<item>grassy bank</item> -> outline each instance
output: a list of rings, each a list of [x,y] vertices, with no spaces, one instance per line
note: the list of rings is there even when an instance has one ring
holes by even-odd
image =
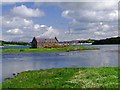
[[[16,53],[21,52],[66,52],[80,50],[92,50],[96,48],[90,48],[82,46],[67,46],[69,47],[57,48],[35,48],[21,49],[4,49],[3,48],[2,53],[13,53],[16,52],[14,53],[18,52]]]
[[[11,44],[5,44],[2,46],[23,46],[23,45]]]
[[[23,72],[19,74],[13,79],[9,79],[4,82],[2,86],[4,87],[2,88],[118,88],[118,68],[116,67],[103,67],[99,68],[67,68],[55,69],[41,70],[29,71]]]

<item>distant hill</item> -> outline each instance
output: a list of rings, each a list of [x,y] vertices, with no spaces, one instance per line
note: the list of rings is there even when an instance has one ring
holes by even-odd
[[[113,38],[109,38],[98,40],[95,41],[91,44],[95,45],[108,44],[120,44],[120,37],[115,37]]]

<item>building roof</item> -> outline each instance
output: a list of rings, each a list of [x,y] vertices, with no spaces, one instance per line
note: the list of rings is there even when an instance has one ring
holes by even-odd
[[[37,37],[33,37],[35,38],[37,42],[58,42],[57,38],[56,37],[54,38],[45,38]]]

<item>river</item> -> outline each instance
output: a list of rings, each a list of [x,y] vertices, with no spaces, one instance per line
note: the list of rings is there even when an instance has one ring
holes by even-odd
[[[57,68],[61,68],[65,67],[69,68],[71,67],[75,68],[86,67],[95,67],[112,66],[118,66],[118,53],[119,55],[118,50],[118,45],[90,45],[86,47],[95,47],[100,49],[98,50],[85,50],[69,52],[65,52],[49,53],[16,53],[12,53],[2,54],[2,61],[0,61],[0,63],[2,66],[2,72],[1,81],[6,78],[11,77],[13,77],[13,73],[17,73],[30,70],[38,70],[42,69]]]

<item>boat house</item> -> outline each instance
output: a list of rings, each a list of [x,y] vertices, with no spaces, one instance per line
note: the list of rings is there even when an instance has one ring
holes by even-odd
[[[34,37],[31,43],[32,48],[36,48],[47,47],[49,48],[54,47],[58,45],[59,45],[59,43],[56,37],[54,38],[46,38]]]
[[[56,37],[54,38],[44,38],[38,37],[34,37],[31,43],[31,47],[34,48],[42,48],[40,47],[46,48],[50,48],[63,47],[73,45],[77,45],[79,42],[79,40],[65,41],[60,41],[60,43]]]

